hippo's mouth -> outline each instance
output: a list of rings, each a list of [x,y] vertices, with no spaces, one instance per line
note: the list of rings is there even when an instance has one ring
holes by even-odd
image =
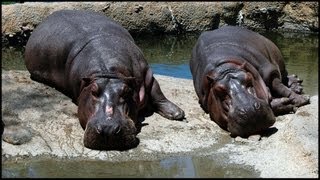
[[[247,105],[236,102],[236,98],[232,98],[230,94],[228,94],[228,93],[223,96],[218,96],[218,100],[220,104],[220,110],[222,111],[222,115],[224,119],[226,119],[230,118],[230,114],[234,113],[232,111],[235,105],[242,106]],[[247,87],[245,91],[246,91],[246,100],[249,99],[254,99],[255,101],[259,101],[258,97],[257,97],[255,89],[252,87]],[[239,108],[237,113],[238,113],[240,119],[245,119],[247,113],[245,108]],[[258,104],[262,103],[265,104],[264,102],[256,103],[255,103],[251,100],[251,102],[249,101],[246,103]],[[242,100],[244,100],[243,98]],[[251,98],[248,98],[249,97]]]
[[[240,136],[245,138],[251,135],[255,134],[259,134],[263,131],[267,129],[275,123],[275,117],[271,109],[268,104],[262,100],[255,98],[248,98],[247,104],[243,103],[244,104],[239,103],[230,110],[228,114],[228,126],[227,128],[231,136]]]
[[[228,119],[230,109],[232,104],[231,103],[231,99],[229,95],[227,95],[222,98],[220,98],[220,100],[221,106],[220,106],[222,111],[222,115],[224,119]]]
[[[85,130],[84,137],[84,146],[90,149],[99,150],[117,150],[122,151],[137,147],[140,141],[139,140],[136,136],[137,134],[135,128],[130,128],[130,130],[124,131],[120,131],[122,132],[117,135],[113,136],[106,136],[102,134],[97,133],[95,128],[91,128],[89,125]]]

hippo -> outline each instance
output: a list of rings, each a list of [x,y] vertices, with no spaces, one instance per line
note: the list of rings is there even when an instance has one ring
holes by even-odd
[[[275,117],[279,115],[287,114],[294,111],[299,107],[308,104],[310,97],[307,95],[303,95],[302,82],[296,75],[288,75],[281,52],[273,42],[258,33],[252,31],[243,27],[227,25],[215,30],[203,32],[199,37],[192,51],[191,59],[189,64],[193,80],[193,84],[198,97],[200,106],[219,127],[229,132],[231,137],[239,136],[245,138],[257,134],[262,134],[275,123]]]
[[[25,49],[25,64],[32,80],[39,82],[54,88],[69,97],[78,109],[78,118],[81,126],[84,130],[84,137],[83,142],[85,147],[98,150],[127,150],[135,147],[139,144],[139,140],[136,136],[140,132],[139,128],[144,118],[151,115],[155,112],[170,120],[183,120],[185,115],[183,110],[165,97],[143,54],[128,31],[115,21],[97,12],[81,10],[60,10],[52,13],[37,26],[28,40]]]

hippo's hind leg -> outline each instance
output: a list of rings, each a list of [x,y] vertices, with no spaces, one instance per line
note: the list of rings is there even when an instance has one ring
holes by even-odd
[[[47,74],[49,73],[42,73],[42,74],[39,72],[36,73],[32,72],[30,74],[30,79],[34,81],[48,85],[52,87],[53,87],[52,83],[49,81],[48,81],[46,77],[48,76]]]
[[[303,89],[301,83],[304,81],[300,79],[296,76],[298,75],[293,74],[288,76],[287,75],[288,81],[288,87],[293,91],[298,94],[302,94]]]
[[[286,114],[296,110],[296,108],[310,103],[310,97],[308,96],[304,96],[297,93],[289,87],[289,88],[283,84],[279,78],[275,78],[272,82],[272,92],[276,94],[278,96],[280,96],[280,98],[273,98],[271,102],[271,106],[275,115]]]

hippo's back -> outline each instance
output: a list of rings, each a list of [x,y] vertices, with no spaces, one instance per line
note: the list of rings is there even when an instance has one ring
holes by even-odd
[[[25,58],[27,69],[33,71],[37,66],[33,65],[38,61],[47,61],[40,64],[49,65],[48,59],[57,59],[66,60],[72,48],[83,45],[80,43],[86,43],[92,36],[107,33],[111,35],[125,37],[133,41],[131,36],[126,29],[123,28],[115,22],[103,15],[94,12],[78,10],[63,10],[54,12],[50,15],[35,29],[30,37],[26,46]],[[59,64],[63,66],[63,63]]]
[[[92,40],[102,35],[116,38],[120,38],[134,42],[134,41],[128,31],[116,22],[101,14],[95,12],[80,10],[63,10],[54,12],[50,15],[40,24],[34,30],[27,43],[25,51],[25,64],[31,75],[32,79],[54,87],[65,88],[66,74],[68,75],[73,58],[80,52],[82,48]]]
[[[203,32],[200,36],[193,50],[192,57],[190,63],[190,67],[195,84],[196,89],[199,89],[202,85],[202,78],[211,70],[216,67],[217,63],[224,59],[233,58],[244,61],[251,64],[259,73],[267,85],[269,85],[270,77],[275,73],[285,79],[287,74],[281,53],[277,46],[272,41],[257,33],[242,27],[230,26],[225,26],[215,30]]]
[[[91,34],[107,33],[118,36],[125,36],[130,39],[133,40],[131,36],[126,29],[122,27],[114,21],[103,15],[95,12],[82,10],[61,10],[54,12],[46,18],[43,22],[39,24],[30,37],[27,45],[31,46],[38,42],[43,42],[49,40],[54,44],[55,42],[60,43],[55,45],[71,43],[75,41],[83,40],[83,38]]]

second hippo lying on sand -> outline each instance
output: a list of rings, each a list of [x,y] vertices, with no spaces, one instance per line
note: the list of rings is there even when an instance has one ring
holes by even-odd
[[[283,59],[280,51],[275,44],[266,38],[259,34],[241,27],[226,26],[219,29],[202,33],[193,49],[190,64],[195,89],[201,106],[206,113],[209,113],[211,119],[217,123],[222,128],[230,132],[232,136],[236,136],[247,137],[253,134],[259,133],[264,130],[273,125],[275,121],[275,115],[290,113],[299,107],[309,103],[309,97],[301,95],[302,91],[301,80],[294,75],[288,76]]]

